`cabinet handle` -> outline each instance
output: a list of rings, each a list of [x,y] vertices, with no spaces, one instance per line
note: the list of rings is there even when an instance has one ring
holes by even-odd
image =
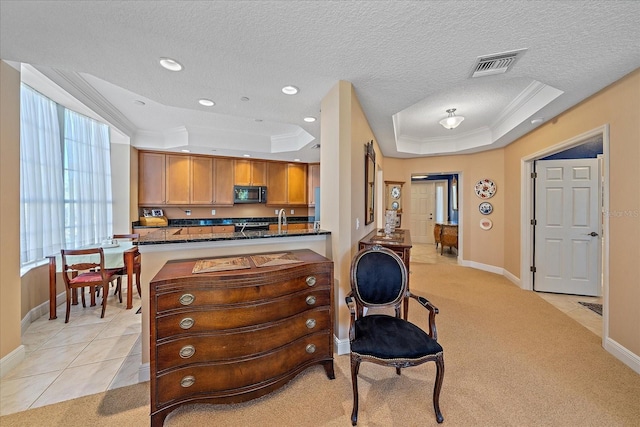
[[[308,344],[306,347],[306,352],[310,354],[315,353],[316,349],[316,346],[313,344]]]
[[[185,376],[181,381],[180,384],[183,388],[187,388],[191,386],[195,383],[195,377],[190,375],[189,376]]]
[[[308,276],[306,279],[306,283],[309,287],[313,287],[316,283],[316,277],[314,276]]]
[[[312,318],[306,321],[306,324],[307,328],[312,329],[316,326],[316,320]]]
[[[195,354],[195,347],[192,345],[187,345],[183,347],[182,347],[179,352],[180,357],[184,359],[187,359],[191,357]]]
[[[180,304],[181,304],[185,306],[189,305],[193,303],[195,299],[195,296],[191,294],[184,294],[180,296],[179,300]]]
[[[179,324],[182,329],[190,329],[195,323],[194,319],[190,318],[185,318],[181,320]]]
[[[306,298],[306,303],[309,305],[315,305],[316,301],[316,297],[312,295]]]

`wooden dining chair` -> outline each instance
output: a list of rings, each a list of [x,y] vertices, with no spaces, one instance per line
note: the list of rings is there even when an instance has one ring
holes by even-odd
[[[102,248],[91,248],[89,249],[78,249],[74,250],[64,249],[61,250],[63,268],[62,273],[66,289],[66,309],[65,324],[69,321],[72,293],[77,289],[81,290],[82,306],[86,307],[84,287],[89,287],[91,298],[91,306],[96,306],[95,297],[97,289],[103,288],[101,319],[104,318],[109,285],[112,281],[117,280],[117,287],[121,286],[121,276],[118,269],[104,269],[104,253]],[[88,261],[87,256],[98,255]]]
[[[135,276],[137,292],[141,298],[141,280],[140,276],[141,272],[141,257],[140,253],[137,253],[134,259],[133,272]],[[133,233],[131,234],[114,234],[113,239],[119,240],[123,239],[132,240],[138,240],[140,236],[138,233]],[[114,295],[118,294],[120,303],[122,301],[122,297],[121,286],[117,286]],[[127,274],[126,266],[119,270],[119,274],[123,276]]]

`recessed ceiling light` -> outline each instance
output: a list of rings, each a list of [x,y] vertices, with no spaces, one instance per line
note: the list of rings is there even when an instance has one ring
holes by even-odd
[[[200,104],[207,107],[211,107],[215,105],[215,101],[214,103],[213,101],[208,99],[203,98],[198,101],[199,103]]]
[[[299,162],[302,160],[298,158],[295,158],[294,161]]]
[[[293,95],[297,94],[299,90],[297,87],[290,85],[283,87],[282,90],[283,93],[289,95]]]
[[[140,100],[134,100],[133,103],[138,106],[143,106],[147,104],[144,101]]]
[[[161,66],[168,70],[173,71],[180,71],[184,68],[183,67],[180,63],[173,59],[169,58],[161,58],[160,61]]]
[[[183,149],[180,151],[187,153],[189,153],[191,151],[187,149]]]
[[[302,119],[306,122],[311,123],[316,121],[316,118],[311,116],[309,116]]]
[[[531,124],[538,124],[543,122],[544,120],[544,118],[538,117],[540,118],[535,118],[531,120]]]
[[[247,157],[251,157],[250,154],[245,154],[242,156]]]

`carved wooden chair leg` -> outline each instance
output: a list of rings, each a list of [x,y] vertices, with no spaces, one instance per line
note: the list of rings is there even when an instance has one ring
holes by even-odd
[[[70,314],[71,298],[71,290],[69,289],[67,289],[66,302],[66,310],[65,323],[68,323]]]
[[[438,423],[442,423],[444,419],[443,418],[439,405],[439,400],[440,392],[442,387],[444,372],[444,359],[442,353],[435,359],[436,367],[436,376],[433,395],[433,401],[436,418]]]
[[[103,289],[102,296],[102,305],[101,318],[104,318],[106,308],[108,293],[108,289]]]
[[[360,364],[360,360],[352,356],[351,361],[352,386],[353,388],[353,408],[351,418],[352,426],[357,425],[358,409],[358,393],[357,378]]]
[[[401,375],[401,369],[400,367],[396,367],[396,373],[397,375]]]
[[[140,298],[141,296],[141,283],[140,274],[139,271],[136,275],[136,283],[137,291],[139,295]]]

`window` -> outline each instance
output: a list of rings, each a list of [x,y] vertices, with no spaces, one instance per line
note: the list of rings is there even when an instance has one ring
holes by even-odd
[[[21,247],[20,252],[22,266],[58,252],[64,247],[77,247],[98,242],[110,235],[112,228],[112,207],[109,130],[108,126],[69,110],[59,105],[23,84],[21,88],[21,141],[20,145],[21,167]]]

